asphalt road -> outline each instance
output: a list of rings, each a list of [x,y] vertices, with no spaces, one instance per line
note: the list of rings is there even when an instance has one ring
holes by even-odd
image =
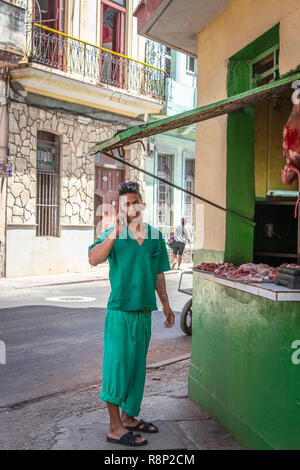
[[[99,383],[101,379],[102,356],[105,310],[110,291],[109,281],[93,282],[60,286],[52,286],[0,292],[0,339],[6,343],[6,365],[0,365],[0,409],[26,402],[34,401],[41,398]],[[152,312],[152,335],[147,360],[149,364],[190,352],[191,337],[186,336],[180,329],[179,320],[181,309],[190,297],[177,291],[180,273],[167,275],[167,287],[171,306],[175,314],[176,320],[173,329],[163,328],[164,318],[162,311]],[[191,287],[192,276],[187,276],[185,287]],[[158,308],[162,307],[158,299]]]

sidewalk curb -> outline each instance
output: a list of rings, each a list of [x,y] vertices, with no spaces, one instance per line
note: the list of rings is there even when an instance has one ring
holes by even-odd
[[[148,369],[154,369],[167,365],[177,362],[192,358],[191,357],[191,353],[186,353],[188,354],[181,355],[174,358],[166,359],[166,360],[150,364],[145,367]]]
[[[56,286],[78,284],[101,281],[109,281],[109,274],[104,274],[102,275],[94,275],[99,277],[90,278],[90,279],[67,280],[63,281],[57,280],[58,281],[47,280],[43,282],[39,282],[38,280],[34,280],[26,281],[26,278],[21,285],[13,285],[14,282],[19,283],[18,278],[0,278],[0,291],[3,284],[4,289],[22,289],[42,287]],[[173,270],[165,272],[166,276],[179,273],[182,271]]]

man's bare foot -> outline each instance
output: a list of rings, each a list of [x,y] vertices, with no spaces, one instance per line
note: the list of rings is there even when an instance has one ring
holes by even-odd
[[[125,426],[134,427],[138,425],[140,421],[134,417],[131,417],[122,411],[121,416],[121,421],[124,427]],[[141,422],[141,424],[138,428],[138,430],[142,431],[143,429],[143,425]],[[151,426],[149,428],[150,431],[155,431],[155,427]]]
[[[127,429],[121,425],[120,426],[113,428],[115,427],[110,427],[107,436],[111,438],[118,439],[119,439],[128,432],[128,429]],[[135,440],[135,442],[144,442],[142,441],[146,440],[141,437],[136,437]]]

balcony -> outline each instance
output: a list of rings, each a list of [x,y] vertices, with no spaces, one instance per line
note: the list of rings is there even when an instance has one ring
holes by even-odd
[[[29,67],[24,68],[20,71],[15,71],[13,79],[19,82],[26,91],[42,94],[47,90],[47,95],[66,100],[72,101],[132,116],[148,113],[158,113],[162,108],[165,100],[166,84],[166,71],[81,40],[39,24],[33,23],[27,34],[27,49],[26,54]]]

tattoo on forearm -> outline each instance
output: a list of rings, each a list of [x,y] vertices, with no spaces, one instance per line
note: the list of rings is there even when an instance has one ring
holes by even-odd
[[[156,290],[161,301],[163,305],[168,304],[168,296],[166,290],[166,286],[164,274],[159,274],[157,275]]]

